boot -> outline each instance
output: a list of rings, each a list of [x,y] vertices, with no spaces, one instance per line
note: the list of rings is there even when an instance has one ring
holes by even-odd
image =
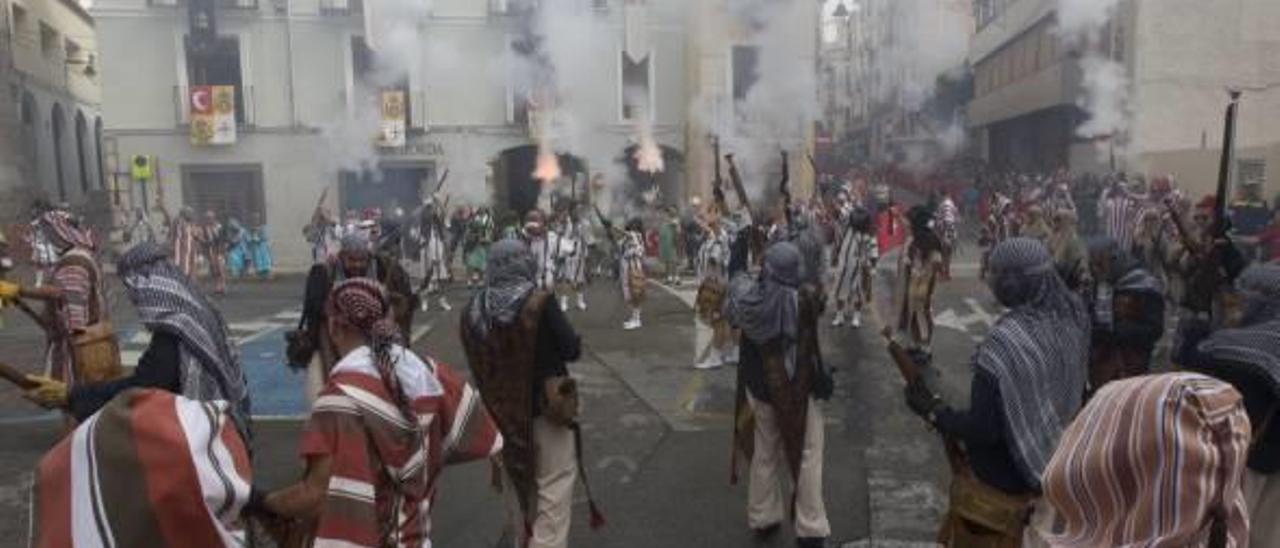
[[[587,311],[587,305],[585,299],[585,294],[581,291],[577,293],[577,306],[578,310],[583,311]]]
[[[639,309],[633,309],[630,319],[623,323],[623,330],[633,330],[638,329],[642,326]]]
[[[423,313],[429,312],[429,298],[421,298],[420,301],[420,308]]]
[[[844,314],[838,311],[834,315],[834,317],[831,323],[831,327],[838,327],[844,325]]]
[[[857,328],[861,327],[862,323],[861,311],[855,311],[852,316],[851,325],[852,327]]]
[[[738,364],[740,359],[740,347],[736,344],[731,344],[726,350],[721,353],[726,364]]]
[[[562,311],[563,312],[567,312],[569,309],[568,303],[568,299],[566,295],[561,295],[559,298],[559,305]]]
[[[438,303],[442,310],[447,312],[452,310],[450,305],[444,296],[440,296]]]
[[[709,370],[721,367],[725,364],[722,354],[719,350],[713,348],[702,362],[695,364],[695,369],[704,370]]]

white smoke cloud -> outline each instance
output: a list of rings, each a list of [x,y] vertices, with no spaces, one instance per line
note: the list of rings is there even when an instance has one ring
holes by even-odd
[[[1110,154],[1110,147],[1125,142],[1131,121],[1129,98],[1129,78],[1124,65],[1100,52],[1100,45],[1112,37],[1102,35],[1106,25],[1115,18],[1120,0],[1057,0],[1058,36],[1067,47],[1080,51],[1079,66],[1082,72],[1081,88],[1077,103],[1089,116],[1088,120],[1076,129],[1076,135],[1085,138],[1113,137],[1105,148],[1100,142],[1096,152],[1101,156]]]

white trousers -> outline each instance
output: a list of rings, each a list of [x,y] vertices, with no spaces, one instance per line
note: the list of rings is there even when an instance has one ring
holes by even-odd
[[[764,528],[782,522],[786,515],[790,499],[783,496],[783,485],[790,477],[790,470],[784,451],[775,410],[771,404],[757,401],[748,394],[749,403],[755,416],[754,453],[750,467],[750,479],[748,489],[748,525],[752,528]],[[796,537],[829,537],[830,531],[823,496],[822,472],[824,449],[824,419],[819,403],[811,397],[806,418],[806,433],[798,481],[795,486],[796,500],[794,527]]]
[[[573,430],[554,424],[539,416],[533,423],[533,437],[538,457],[536,481],[536,515],[532,523],[532,537],[528,539],[528,548],[567,548],[571,521],[572,505],[577,476],[577,465]],[[526,534],[522,512],[515,491],[505,474],[503,480],[507,485],[504,491],[516,548],[523,548]]]

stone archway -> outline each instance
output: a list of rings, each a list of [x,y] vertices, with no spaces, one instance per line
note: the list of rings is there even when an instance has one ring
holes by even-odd
[[[492,163],[493,173],[493,205],[496,210],[509,212],[521,217],[528,211],[536,207],[540,196],[544,190],[542,183],[533,177],[537,162],[538,149],[533,144],[504,149]],[[578,180],[577,192],[585,192],[586,182],[586,166],[581,158],[568,154],[557,154],[558,162],[564,178]]]

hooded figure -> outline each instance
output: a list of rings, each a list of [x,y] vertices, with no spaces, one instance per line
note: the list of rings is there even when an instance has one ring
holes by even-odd
[[[1131,254],[1121,249],[1115,241],[1103,235],[1089,241],[1090,269],[1093,285],[1089,293],[1093,322],[1090,368],[1090,388],[1095,390],[1110,380],[1145,374],[1149,371],[1152,352],[1164,332],[1164,314],[1165,302],[1163,285]]]
[[[974,479],[984,485],[991,506],[1019,508],[1024,513],[1041,487],[1043,474],[1060,436],[1080,408],[1087,378],[1089,319],[1084,303],[1061,282],[1048,251],[1039,241],[1027,238],[1012,238],[997,245],[992,253],[989,283],[996,298],[1009,309],[993,327],[972,358],[973,374],[969,410],[959,411],[948,407],[922,383],[909,384],[906,395],[909,407],[935,426],[942,435],[963,444]],[[940,536],[953,546],[957,537],[976,528],[962,510],[966,500],[954,498]],[[986,545],[1017,546],[1022,534],[1021,520],[1008,529],[988,532]]]
[[[1280,456],[1280,422],[1274,418],[1280,408],[1280,264],[1253,265],[1242,273],[1236,283],[1243,301],[1235,326],[1212,332],[1206,320],[1187,322],[1181,329],[1175,356],[1180,365],[1214,376],[1232,384],[1242,394],[1251,423],[1255,426],[1254,441],[1250,449],[1245,477],[1245,491],[1253,524],[1250,544],[1254,546],[1271,546],[1280,541]]]
[[[462,313],[461,337],[473,377],[505,440],[502,449],[506,484],[511,487],[508,500],[520,546],[561,547],[567,544],[574,483],[580,470],[575,441],[579,435],[576,424],[566,424],[549,409],[548,387],[570,379],[566,364],[580,358],[580,340],[550,292],[535,287],[536,264],[526,245],[516,240],[504,240],[494,244],[489,255],[484,287],[476,293]]]
[[[830,531],[822,495],[821,463],[823,456],[824,425],[819,400],[830,398],[830,379],[822,364],[816,327],[824,302],[816,288],[802,284],[802,253],[793,243],[780,241],[767,249],[758,281],[740,274],[731,283],[724,313],[731,325],[742,331],[738,389],[739,407],[745,400],[755,417],[752,444],[738,444],[751,455],[748,512],[748,524],[760,534],[776,530],[786,512],[780,493],[784,470],[789,473],[794,490],[791,499],[795,532],[800,547],[821,546]],[[743,421],[736,421],[735,440],[743,440],[746,434],[738,430]]]

